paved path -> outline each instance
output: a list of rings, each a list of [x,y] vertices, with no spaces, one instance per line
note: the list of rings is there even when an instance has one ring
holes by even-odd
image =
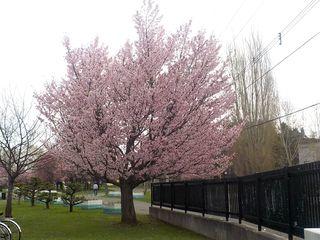
[[[150,203],[148,203],[140,201],[134,201],[135,209],[138,214],[149,214],[149,211]]]
[[[86,194],[85,197],[86,199],[93,200],[102,200],[104,205],[107,205],[111,203],[120,203],[120,198],[113,197],[109,197],[103,192],[99,192],[97,196],[95,196],[92,194]],[[149,211],[150,203],[134,200],[134,204],[135,208],[137,214],[149,214]]]

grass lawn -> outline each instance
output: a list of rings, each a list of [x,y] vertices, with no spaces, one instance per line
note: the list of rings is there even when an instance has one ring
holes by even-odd
[[[151,203],[151,191],[147,191],[143,198],[137,198],[134,200],[146,202],[148,203]]]
[[[138,216],[139,222],[138,226],[133,226],[123,225],[119,223],[121,217],[102,214],[102,210],[83,210],[76,208],[74,213],[69,213],[66,207],[54,205],[48,211],[40,204],[32,208],[28,202],[24,202],[19,205],[14,202],[13,209],[14,219],[19,223],[22,228],[23,234],[23,239],[30,240],[86,240],[100,240],[133,239],[151,240],[166,239],[174,240],[183,239],[207,239],[184,229],[174,227],[150,218],[146,215],[142,215]],[[0,201],[0,210],[4,209],[5,205],[5,201]]]

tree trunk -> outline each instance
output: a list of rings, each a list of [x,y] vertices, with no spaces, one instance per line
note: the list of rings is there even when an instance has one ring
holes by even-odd
[[[49,209],[50,203],[52,199],[52,194],[50,189],[48,195],[49,195],[47,200],[46,201],[46,208]]]
[[[73,212],[73,204],[70,204],[69,207],[69,212]]]
[[[14,185],[14,179],[9,176],[8,177],[8,191],[6,205],[5,213],[5,217],[10,218],[12,218],[12,197]]]
[[[35,196],[31,197],[31,205],[32,207],[35,206],[35,197],[33,197]]]
[[[132,187],[126,182],[122,182],[120,186],[121,190],[121,221],[122,223],[131,224],[136,224],[137,222],[134,206],[133,199],[133,187]]]

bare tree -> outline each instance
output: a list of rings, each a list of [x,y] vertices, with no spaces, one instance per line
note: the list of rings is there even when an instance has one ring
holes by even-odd
[[[43,154],[43,142],[41,142],[45,134],[41,130],[40,121],[36,118],[31,116],[31,108],[26,108],[24,102],[18,105],[12,97],[4,97],[0,109],[0,166],[4,169],[7,176],[8,191],[5,214],[6,217],[12,217],[12,197],[14,185],[16,179],[31,170]]]
[[[316,106],[316,107],[312,109],[312,112],[310,120],[311,120],[311,124],[310,129],[311,127],[312,134],[314,138],[320,138],[320,107],[318,106]]]
[[[232,78],[236,95],[236,103],[234,116],[236,121],[247,121],[247,126],[257,124],[274,118],[278,112],[278,95],[274,79],[270,71],[270,63],[269,56],[263,50],[263,46],[262,42],[257,34],[252,34],[250,38],[244,42],[243,48],[235,45],[229,48],[230,74]],[[275,123],[269,123],[257,127],[249,128],[243,131],[235,147],[238,156],[234,164],[234,171],[239,175],[247,174],[274,168],[275,162],[277,161],[274,155],[274,146],[277,140],[277,133]]]
[[[301,122],[297,119],[296,115],[288,115],[290,113],[293,111],[293,108],[289,101],[285,101],[281,103],[281,110],[284,115],[287,115],[284,119],[279,119],[279,134],[282,145],[285,155],[285,162],[282,164],[286,166],[291,166],[298,163],[299,145],[305,136],[304,135],[304,131],[299,131],[299,129],[302,129]]]
[[[310,138],[305,139],[305,141],[303,141],[302,153],[301,158],[301,162],[305,162],[318,161],[320,160],[320,106],[317,106],[313,108],[312,107],[312,111],[307,113],[306,120],[308,123],[309,128],[310,132],[309,134]]]

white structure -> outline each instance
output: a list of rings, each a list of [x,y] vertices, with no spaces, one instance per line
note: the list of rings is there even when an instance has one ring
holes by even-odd
[[[304,230],[304,239],[307,240],[320,240],[320,229],[318,228],[307,228],[305,229]]]
[[[95,205],[102,205],[103,203],[103,201],[101,200],[87,200],[89,201],[85,201],[82,205],[86,205],[90,206]]]
[[[318,161],[320,161],[320,143],[317,139],[316,141],[312,141],[299,144],[299,150],[298,148],[299,156],[299,164],[308,163]]]
[[[84,202],[78,205],[81,206],[82,209],[99,209],[103,207],[103,201],[101,200],[89,200]]]

